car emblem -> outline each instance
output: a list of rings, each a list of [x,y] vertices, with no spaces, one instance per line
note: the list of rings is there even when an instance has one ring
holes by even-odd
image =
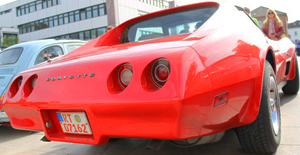
[[[95,75],[95,73],[91,73],[89,74],[79,74],[75,76],[76,75],[62,76],[54,77],[50,77],[46,78],[46,81],[53,81],[57,80],[70,79],[74,79],[76,77],[77,78],[84,77],[82,78],[90,77],[94,77]]]

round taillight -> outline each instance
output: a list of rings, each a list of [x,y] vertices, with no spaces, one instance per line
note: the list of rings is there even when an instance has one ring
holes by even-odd
[[[168,78],[169,74],[169,70],[167,66],[163,64],[161,64],[156,67],[154,72],[155,72],[156,79],[161,82],[165,82]]]
[[[133,73],[132,65],[128,63],[123,64],[119,69],[118,74],[118,79],[120,84],[123,89],[127,87],[129,84],[131,80]]]
[[[22,84],[23,78],[24,77],[20,76],[14,80],[11,85],[9,91],[9,97],[11,97],[11,98],[15,96],[20,88]]]
[[[31,94],[35,87],[38,79],[38,77],[35,73],[35,75],[33,75],[29,78],[28,79],[25,83],[23,89],[23,93],[24,97],[27,97]]]
[[[170,74],[170,64],[168,60],[163,58],[161,58],[157,60],[153,63],[151,71],[151,75],[154,82],[156,84],[161,87],[163,86],[168,79]]]

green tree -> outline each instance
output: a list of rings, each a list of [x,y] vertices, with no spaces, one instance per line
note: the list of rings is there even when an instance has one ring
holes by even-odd
[[[4,36],[3,39],[3,41],[1,45],[2,46],[6,47],[14,45],[18,43],[18,38],[15,36],[8,36],[10,37]]]

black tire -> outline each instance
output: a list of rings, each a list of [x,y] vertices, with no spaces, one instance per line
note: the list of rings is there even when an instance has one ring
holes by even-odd
[[[263,84],[260,107],[258,115],[254,122],[250,124],[236,128],[236,132],[241,145],[246,151],[250,153],[263,154],[268,154],[276,152],[277,149],[280,143],[281,137],[281,129],[280,106],[280,100],[277,85],[276,78],[273,69],[267,60],[264,66]]]
[[[287,83],[282,89],[282,90],[284,93],[285,94],[297,94],[299,90],[299,72],[297,58],[295,55],[295,74],[296,74],[294,79],[292,80],[287,81]]]

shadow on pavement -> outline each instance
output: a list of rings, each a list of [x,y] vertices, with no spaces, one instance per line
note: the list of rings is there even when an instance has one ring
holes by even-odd
[[[37,132],[21,130],[17,130],[13,128],[9,125],[7,126],[0,126],[0,143],[7,142],[13,140],[18,139],[22,137],[29,136],[33,134],[37,133]]]
[[[288,103],[295,99],[297,96],[297,94],[293,95],[287,95],[281,92],[280,91],[279,97],[280,95],[281,106],[283,106]]]

